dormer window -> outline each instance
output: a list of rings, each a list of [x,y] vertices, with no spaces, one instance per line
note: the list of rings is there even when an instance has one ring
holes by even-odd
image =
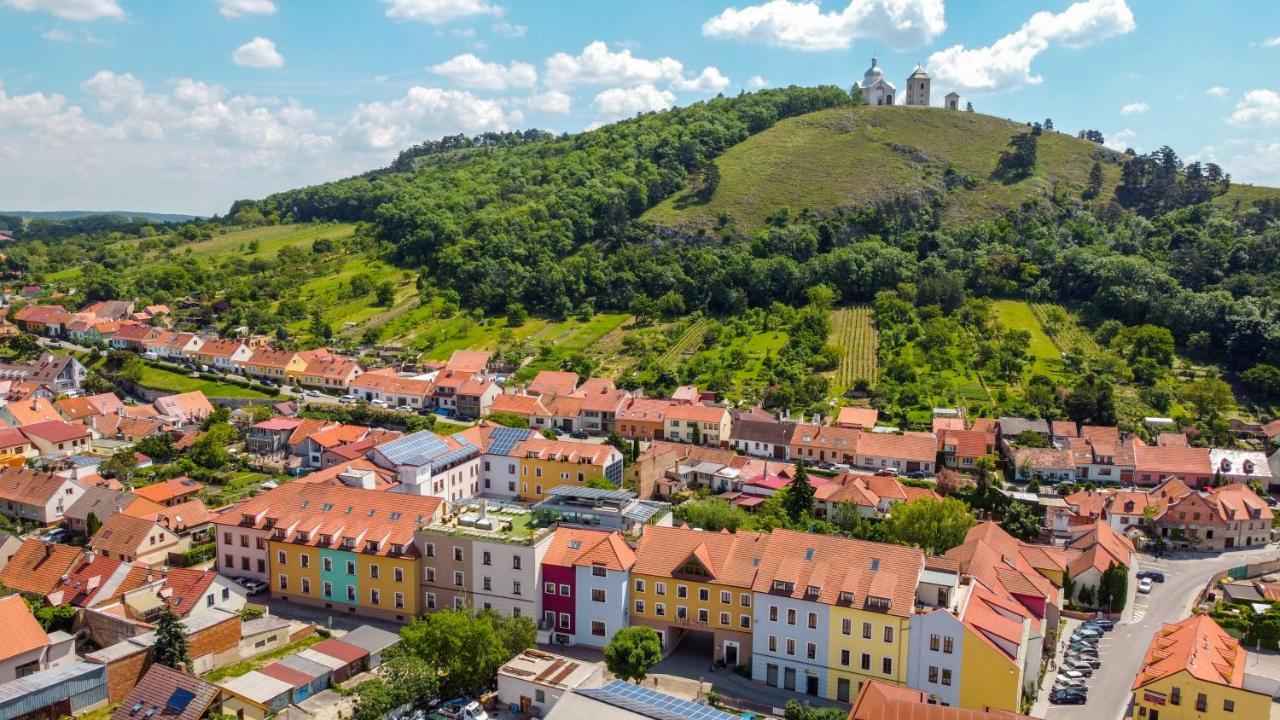
[[[838,602],[844,604],[852,604],[854,600],[854,593],[847,591],[842,591],[838,597]]]
[[[332,536],[328,534],[320,534],[319,539],[320,543],[324,545],[328,545],[332,543]]]
[[[793,583],[786,582],[781,580],[775,580],[771,588],[775,591],[788,592],[788,593],[792,591],[794,587]]]
[[[255,516],[248,514],[242,514],[241,524],[253,525],[256,521]]]
[[[273,537],[276,539],[284,539],[286,535],[284,528],[277,528],[274,530]]]
[[[304,543],[309,542],[309,532],[305,531],[300,531],[296,534],[296,538],[298,542],[302,542]]]
[[[808,585],[806,588],[806,596],[816,596],[820,594],[820,587],[815,585]]]
[[[881,597],[871,596],[867,598],[868,606],[873,609],[885,611],[889,610],[891,603],[890,599]]]
[[[342,547],[345,549],[353,549],[355,546],[355,539],[348,537],[344,537],[342,541]]]
[[[366,542],[365,548],[366,552],[372,552],[376,553],[379,549],[379,542],[375,540],[371,540]]]
[[[268,517],[264,519],[264,528],[269,530],[276,526],[277,520],[276,518]]]
[[[398,555],[403,553],[403,545],[399,544],[391,544],[391,553]]]

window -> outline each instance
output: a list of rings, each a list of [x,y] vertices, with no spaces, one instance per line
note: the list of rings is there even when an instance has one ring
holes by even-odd
[[[453,546],[453,559],[459,562],[463,561],[463,549],[458,546]]]
[[[818,618],[817,614],[813,612],[809,612],[807,616],[807,625],[809,629],[816,629],[818,624]]]
[[[676,594],[678,598],[688,598],[688,587],[684,585],[677,585],[677,592]]]
[[[848,636],[852,634],[852,620],[848,618],[843,618],[841,622],[841,634]]]
[[[307,578],[301,578],[301,591],[305,594],[310,594],[310,580]],[[210,596],[210,600],[212,600],[212,596]]]
[[[945,668],[942,671],[942,684],[949,686],[952,684],[952,670]]]
[[[322,567],[324,572],[332,572],[333,566],[332,558],[328,557],[322,557]]]
[[[325,581],[322,586],[323,593],[324,597],[332,597],[333,591],[333,587],[331,582]]]
[[[797,622],[797,611],[793,608],[787,608],[787,624],[791,625],[795,625]]]
[[[434,593],[426,593],[426,607],[429,609],[436,609],[436,597]]]
[[[512,583],[512,594],[517,596],[522,594],[521,581],[513,580]]]
[[[462,587],[464,585],[463,574],[461,571],[455,571],[453,574],[453,584],[458,587]]]
[[[659,617],[665,617],[665,603],[655,603],[655,615]]]
[[[356,576],[356,563],[353,561],[346,561],[346,574],[350,576]]]
[[[206,596],[206,607],[212,607],[215,602],[215,597],[212,593]],[[306,581],[304,578],[304,588],[306,588]],[[310,590],[304,590],[304,592],[308,592]]]
[[[370,597],[371,603],[375,605],[380,604],[380,591],[377,589],[371,589],[370,593]]]
[[[860,659],[860,665],[861,669],[865,671],[869,671],[871,667],[871,657],[869,653],[862,653]]]
[[[795,640],[791,638],[787,638],[785,647],[786,647],[785,653],[789,655],[795,655]]]
[[[552,582],[544,582],[544,594],[556,595],[556,583]]]
[[[351,602],[356,602],[357,598],[356,589],[353,585],[347,585],[346,590],[347,600]]]
[[[562,629],[567,629],[571,627],[570,620],[570,615],[567,613],[559,613],[559,627]]]
[[[606,590],[599,588],[591,588],[591,601],[594,602],[602,603],[606,602]]]
[[[687,611],[687,607],[683,605],[678,605],[676,609],[676,617],[681,620],[687,620],[688,616]]]
[[[434,567],[426,567],[426,582],[436,582],[436,572]]]
[[[435,547],[434,543],[426,543],[426,557],[435,557]]]
[[[635,612],[638,614],[643,614],[645,611],[645,601],[637,599],[635,602]]]
[[[769,620],[772,622],[778,622],[778,607],[775,605],[770,605],[769,608]]]
[[[750,629],[750,625],[751,619],[750,615],[742,614],[740,617],[740,627],[744,629]]]
[[[535,702],[540,703],[544,703],[546,700],[545,691],[541,689],[535,689]]]
[[[1196,701],[1196,710],[1199,712],[1205,712],[1207,708],[1207,695],[1203,693],[1198,693]]]
[[[704,608],[699,608],[697,614],[699,622],[704,623],[709,622],[709,611]]]
[[[230,595],[230,588],[223,587],[221,593],[223,601],[229,599]]]
[[[602,565],[597,564],[593,564],[592,569],[592,575],[596,577],[606,577],[607,573],[607,569]]]
[[[771,652],[777,652],[777,637],[771,634],[768,638],[768,650]]]
[[[645,580],[637,578],[634,584],[634,588],[636,592],[645,592]]]
[[[751,606],[751,598],[750,594],[746,593],[742,593],[740,596],[740,604],[743,608]]]
[[[850,663],[851,659],[851,652],[847,649],[842,649],[840,652],[840,664],[847,667]]]
[[[1223,707],[1224,711],[1229,712],[1234,712],[1234,701],[1229,699],[1224,699],[1224,703]]]
[[[892,671],[893,663],[892,658],[888,657],[884,657],[882,660],[882,673],[886,675],[892,675]]]
[[[928,682],[932,684],[937,684],[939,677],[939,669],[935,666],[928,666]]]
[[[655,582],[655,592],[657,595],[664,596],[666,593],[666,582]]]
[[[816,659],[816,644],[811,642],[806,644],[806,658],[812,660]]]
[[[1175,705],[1180,705],[1181,697],[1181,692],[1180,687],[1172,687],[1170,695],[1170,704]]]
[[[590,632],[592,636],[601,637],[606,637],[606,625],[603,621],[597,620],[592,620],[590,624]]]
[[[278,577],[278,585],[280,590],[288,590],[288,577],[281,573]]]
[[[371,564],[369,567],[370,574],[370,578],[375,579],[379,579],[379,567],[375,564]]]
[[[571,595],[571,589],[569,585],[565,584],[559,584],[559,594],[566,597]]]
[[[482,564],[487,566],[492,565],[492,560],[490,551],[484,551],[482,554]]]
[[[725,626],[729,626],[731,623],[731,618],[730,613],[723,611],[719,613],[719,621],[720,625]]]
[[[885,643],[892,643],[894,638],[894,630],[892,626],[885,625],[884,629],[883,638]]]
[[[277,550],[277,561],[278,565],[283,566],[287,566],[287,558],[286,553],[282,550]]]
[[[709,589],[705,588],[698,588],[698,599],[703,602],[709,602]]]
[[[393,576],[394,582],[398,583],[402,583],[404,579],[404,573],[402,568],[396,567],[393,571]]]
[[[949,636],[943,638],[943,652],[948,654],[952,654],[954,649],[954,639]]]
[[[863,622],[862,627],[862,635],[863,639],[871,639],[872,635],[872,624],[868,622]]]
[[[491,578],[485,575],[482,580],[482,586],[483,590],[487,591],[491,591],[492,587]]]
[[[224,557],[223,567],[229,569],[234,567],[234,556],[227,554]],[[245,565],[247,565],[247,558],[242,558],[242,560],[245,560]],[[248,569],[245,566],[244,569]]]
[[[940,647],[940,636],[936,634],[931,634],[929,642],[929,649],[932,651],[939,651]]]

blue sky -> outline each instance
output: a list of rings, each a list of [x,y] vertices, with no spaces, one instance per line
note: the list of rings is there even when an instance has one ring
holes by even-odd
[[[231,201],[348,175],[385,164],[403,147],[441,134],[532,127],[574,132],[626,116],[759,87],[853,83],[877,54],[888,78],[900,86],[917,62],[932,72],[934,103],[954,88],[980,112],[1023,120],[1052,118],[1058,130],[1099,129],[1113,146],[1147,151],[1168,143],[1185,157],[1217,161],[1239,180],[1280,186],[1280,3],[1272,1],[1112,0],[1051,1],[869,0],[330,0],[0,0],[0,209],[125,209],[199,213],[225,212]]]

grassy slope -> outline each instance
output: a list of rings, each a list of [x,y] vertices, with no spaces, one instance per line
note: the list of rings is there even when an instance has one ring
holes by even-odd
[[[176,393],[189,392],[199,390],[209,397],[238,398],[268,398],[269,396],[259,391],[232,383],[222,383],[196,378],[147,365],[143,367],[140,383],[148,388]]]
[[[947,163],[981,181],[975,188],[953,190],[948,197],[948,220],[957,221],[991,217],[1032,197],[1049,195],[1054,189],[1080,197],[1095,157],[1107,154],[1095,144],[1061,133],[1043,133],[1039,142],[1036,174],[1011,186],[989,178],[998,157],[1014,134],[1026,131],[1025,125],[987,115],[905,106],[863,107],[828,110],[785,120],[729,149],[717,161],[722,177],[710,203],[681,208],[679,196],[672,196],[645,214],[643,219],[660,224],[695,229],[713,227],[723,213],[733,227],[748,230],[758,227],[768,215],[780,209],[828,211],[840,207],[862,207],[880,200],[917,192],[920,187],[939,184]],[[1280,190],[1240,185],[1218,202],[1251,202],[1262,197],[1280,197]],[[1104,162],[1105,182],[1102,197],[1110,197],[1120,177],[1120,165]],[[915,148],[926,157],[902,149]]]
[[[992,303],[996,318],[1005,328],[1025,330],[1030,333],[1030,342],[1027,348],[1027,353],[1032,360],[1030,372],[1053,378],[1061,373],[1063,365],[1059,350],[1044,329],[1028,303],[1014,300],[997,300]]]

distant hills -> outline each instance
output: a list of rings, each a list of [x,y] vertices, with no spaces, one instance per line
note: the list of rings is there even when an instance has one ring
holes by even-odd
[[[158,223],[183,222],[197,218],[202,216],[184,214],[164,213],[141,211],[124,211],[114,210],[96,211],[82,210],[42,211],[2,210],[0,215],[18,216],[27,219],[40,219],[54,221],[63,221],[95,216],[105,216],[112,215],[130,218],[142,218],[148,221]]]

